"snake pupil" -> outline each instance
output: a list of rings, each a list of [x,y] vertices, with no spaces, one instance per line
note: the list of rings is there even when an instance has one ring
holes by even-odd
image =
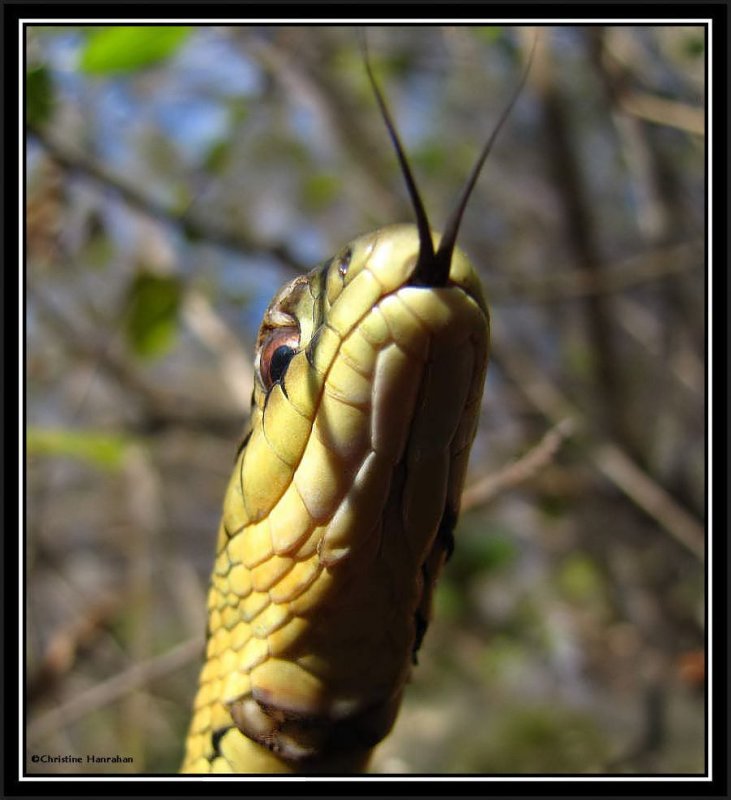
[[[272,384],[278,382],[283,376],[291,360],[295,353],[294,349],[286,345],[281,345],[273,353],[270,361],[269,374]]]

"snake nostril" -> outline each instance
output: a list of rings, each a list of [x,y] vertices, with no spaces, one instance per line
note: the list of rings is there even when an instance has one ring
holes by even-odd
[[[342,277],[340,278],[345,278],[351,261],[353,252],[351,247],[348,247],[343,254],[339,257],[338,262],[338,274]]]

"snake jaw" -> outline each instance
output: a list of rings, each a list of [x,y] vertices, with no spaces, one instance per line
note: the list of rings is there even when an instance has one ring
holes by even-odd
[[[345,757],[350,763],[367,761],[369,751],[392,729],[401,701],[401,695],[368,704],[348,702],[331,704],[328,709],[315,713],[305,713],[287,708],[267,697],[266,693],[254,690],[250,697],[230,704],[230,713],[238,731],[287,762],[296,766],[299,771],[321,771],[323,764]]]

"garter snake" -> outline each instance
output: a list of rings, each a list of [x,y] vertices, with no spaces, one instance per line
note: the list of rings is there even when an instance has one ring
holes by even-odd
[[[257,338],[251,420],[226,492],[208,598],[208,640],[181,771],[195,773],[349,772],[365,770],[372,748],[389,732],[428,623],[435,580],[450,553],[470,448],[476,430],[488,358],[489,316],[477,273],[455,242],[463,209],[494,139],[522,87],[522,81],[481,153],[443,236],[432,232],[395,129],[366,59],[366,68],[401,165],[418,224],[394,225],[357,238],[329,260],[281,288],[266,311]]]

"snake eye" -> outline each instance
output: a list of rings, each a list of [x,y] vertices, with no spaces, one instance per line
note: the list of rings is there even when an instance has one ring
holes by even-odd
[[[282,380],[286,372],[287,368],[299,345],[299,329],[291,327],[275,329],[262,346],[259,365],[259,371],[262,383],[267,391],[276,383]]]

